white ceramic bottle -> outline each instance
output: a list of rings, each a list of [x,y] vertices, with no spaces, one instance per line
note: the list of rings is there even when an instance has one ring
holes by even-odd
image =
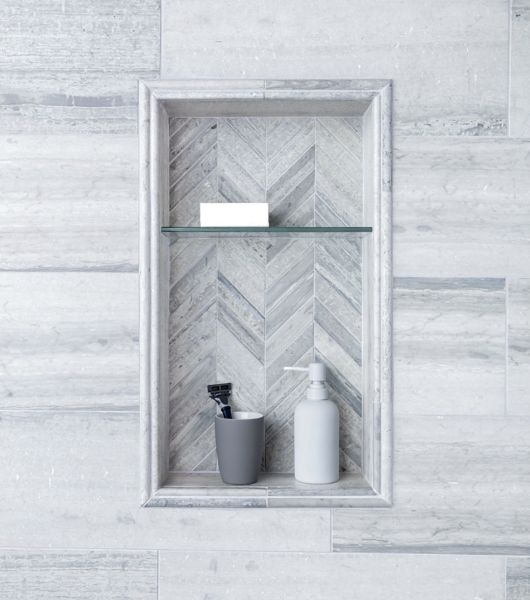
[[[326,379],[326,368],[322,363],[315,362],[310,364],[308,368],[292,367],[285,367],[284,370],[307,371],[309,375],[310,384],[307,391],[307,398],[299,403],[295,410],[294,422],[295,476],[296,480],[304,483],[319,484],[329,484],[339,480],[339,414],[338,409],[334,402],[328,399],[328,395],[325,383]]]

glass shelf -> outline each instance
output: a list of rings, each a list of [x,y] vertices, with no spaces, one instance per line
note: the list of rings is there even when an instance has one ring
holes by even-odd
[[[347,237],[353,234],[364,234],[372,232],[372,227],[296,227],[291,227],[162,227],[161,230],[163,234],[170,234],[180,237],[263,237],[269,236],[286,237]]]

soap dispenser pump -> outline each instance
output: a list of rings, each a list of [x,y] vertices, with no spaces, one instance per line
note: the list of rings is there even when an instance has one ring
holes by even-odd
[[[295,470],[295,479],[303,483],[320,484],[327,484],[336,482],[339,478],[339,414],[338,409],[334,402],[328,399],[328,395],[325,383],[326,379],[326,369],[324,364],[317,362],[312,362],[308,368],[294,367],[284,367],[284,370],[299,371],[305,371],[309,373],[310,384],[307,391],[307,398],[299,403],[295,409],[294,424]]]

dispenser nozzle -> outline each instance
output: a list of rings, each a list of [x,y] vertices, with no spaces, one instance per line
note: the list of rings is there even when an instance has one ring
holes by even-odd
[[[319,362],[313,362],[307,367],[284,367],[284,370],[293,371],[297,371],[308,372],[310,381],[314,382],[319,381],[326,381],[326,368],[324,364]]]

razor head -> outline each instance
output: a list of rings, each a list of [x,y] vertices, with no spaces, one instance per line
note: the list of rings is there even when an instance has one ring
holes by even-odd
[[[232,383],[224,383],[220,384],[212,384],[207,386],[209,395],[213,400],[218,401],[226,405],[231,394],[232,387]]]

